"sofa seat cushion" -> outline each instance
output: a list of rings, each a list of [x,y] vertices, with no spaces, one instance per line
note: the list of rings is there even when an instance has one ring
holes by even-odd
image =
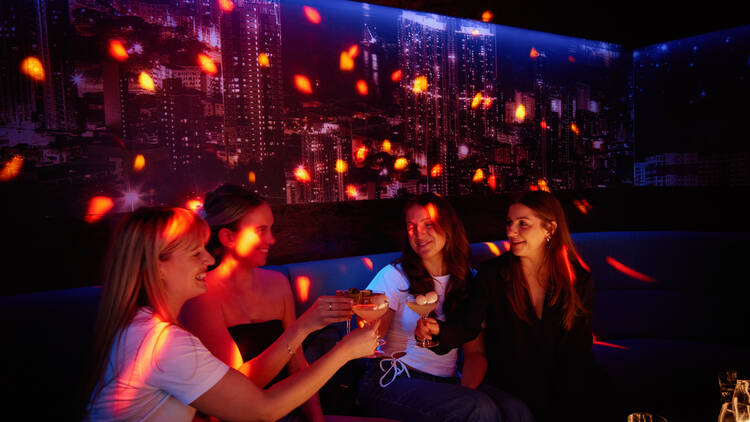
[[[656,338],[628,338],[608,341],[612,346],[594,344],[594,353],[598,364],[605,369],[611,378],[613,394],[619,395],[621,403],[627,403],[627,412],[647,411],[665,416],[670,421],[714,420],[719,410],[718,371],[722,369],[737,369],[742,373],[750,369],[750,349],[746,348],[694,341]]]

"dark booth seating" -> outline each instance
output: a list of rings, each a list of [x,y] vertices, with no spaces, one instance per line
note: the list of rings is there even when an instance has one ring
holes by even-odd
[[[715,418],[719,411],[717,372],[724,368],[738,368],[741,376],[750,377],[750,336],[747,329],[748,313],[747,277],[742,271],[748,256],[748,233],[668,232],[606,232],[573,234],[573,239],[582,258],[594,275],[596,292],[594,316],[595,358],[612,378],[612,391],[625,405],[628,411],[651,411],[668,417],[670,421],[702,421]],[[3,377],[12,390],[4,410],[26,418],[66,419],[72,412],[75,395],[84,366],[100,291],[97,286],[0,298],[0,310],[5,353]],[[317,296],[352,287],[364,288],[379,270],[399,256],[398,252],[289,264],[267,267],[284,273],[291,282],[296,298],[298,313],[304,312]],[[341,406],[342,399],[354,397],[350,390],[356,387],[356,371],[350,364],[344,374],[337,375],[321,394],[324,408],[332,412],[356,412],[356,407]],[[312,335],[307,342],[308,355],[320,355],[338,339],[343,329],[341,324]],[[472,259],[475,264],[507,250],[502,241],[472,244]]]

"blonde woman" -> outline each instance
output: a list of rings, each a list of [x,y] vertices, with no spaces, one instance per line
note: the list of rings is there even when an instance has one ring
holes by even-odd
[[[105,268],[105,277],[94,339],[87,395],[89,399],[85,419],[94,421],[107,420],[191,421],[197,409],[209,415],[232,420],[276,420],[307,400],[347,361],[372,353],[377,343],[374,329],[356,330],[308,368],[266,390],[259,388],[243,375],[212,355],[198,339],[177,324],[177,316],[186,300],[204,293],[206,270],[215,261],[204,248],[209,235],[208,225],[188,210],[177,208],[143,208],[125,216],[114,235]],[[290,352],[296,350],[304,338],[300,334],[284,332],[283,341]]]

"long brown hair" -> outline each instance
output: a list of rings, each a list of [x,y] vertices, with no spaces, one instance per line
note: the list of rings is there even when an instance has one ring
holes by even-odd
[[[410,199],[403,208],[404,220],[403,245],[401,257],[396,260],[393,264],[400,264],[409,282],[409,294],[424,294],[434,290],[434,280],[425,267],[420,256],[410,247],[405,221],[407,211],[414,206],[420,206],[424,207],[433,206],[435,210],[435,215],[431,217],[436,225],[436,230],[447,238],[442,253],[444,262],[450,277],[443,306],[444,312],[448,315],[454,311],[459,303],[466,297],[466,285],[472,275],[470,268],[470,248],[463,225],[448,201],[441,197],[432,193],[425,193]]]
[[[205,218],[211,229],[211,234],[206,249],[216,260],[216,266],[220,263],[224,253],[224,247],[219,240],[219,232],[223,227],[236,232],[238,223],[246,214],[261,205],[267,203],[264,198],[237,185],[225,184],[206,194],[203,207],[205,214]]]
[[[576,273],[584,271],[572,241],[564,212],[561,205],[553,194],[543,191],[530,191],[516,198],[511,204],[521,204],[531,209],[537,217],[541,219],[543,227],[549,231],[552,227],[552,223],[556,222],[556,228],[552,233],[546,248],[542,266],[542,273],[547,275],[547,292],[551,294],[550,304],[555,304],[562,300],[563,312],[563,327],[569,332],[578,316],[589,314],[591,310],[585,309],[581,298],[575,289]],[[520,259],[514,255],[511,259],[511,269],[503,275],[507,278],[509,287],[506,291],[507,297],[517,317],[529,324],[526,280],[521,267]]]
[[[210,234],[207,223],[187,209],[177,208],[155,207],[151,208],[141,208],[124,216],[113,235],[105,262],[101,296],[97,318],[95,325],[87,379],[81,400],[86,403],[94,401],[107,380],[96,386],[104,374],[112,346],[123,333],[123,329],[132,321],[139,308],[150,306],[163,322],[177,323],[177,315],[172,315],[166,304],[166,290],[158,271],[158,263],[166,261],[177,248],[191,248],[204,244]]]

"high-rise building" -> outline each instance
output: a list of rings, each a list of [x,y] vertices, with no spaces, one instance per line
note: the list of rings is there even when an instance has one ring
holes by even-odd
[[[203,128],[203,106],[200,92],[195,90],[183,87],[180,79],[166,79],[162,82],[164,86],[161,95],[161,114],[160,137],[161,141],[169,150],[169,163],[172,171],[189,170],[195,166],[200,159],[205,136]]]
[[[456,56],[454,38],[449,27],[451,20],[442,16],[404,11],[399,18],[398,35],[399,65],[402,75],[400,83],[404,121],[404,142],[410,162],[417,164],[427,178],[429,189],[442,194],[448,194],[449,180],[453,175],[449,166],[448,151],[454,149],[448,146],[456,143],[456,115],[451,98],[455,98],[456,90]],[[429,169],[439,164],[443,170],[438,177],[431,177]]]
[[[19,64],[28,57],[39,57],[39,28],[37,14],[36,3],[24,0],[9,0],[0,2],[0,49],[3,53],[0,57],[0,88],[0,124],[9,124],[15,126],[31,121],[34,115],[39,109],[39,101],[43,82],[36,82],[21,72]]]
[[[56,130],[72,130],[76,128],[75,106],[74,102],[77,95],[73,82],[74,67],[67,43],[71,40],[73,30],[70,21],[68,0],[36,0],[39,22],[39,42],[41,58],[45,73],[45,78],[43,86],[44,122],[47,129]]]
[[[281,119],[281,109],[283,101],[281,61],[281,35],[280,6],[278,0],[239,0],[233,11],[224,13],[221,18],[221,34],[225,113],[224,137],[228,156],[237,156],[238,163],[261,162],[278,153],[282,147],[283,129]]]
[[[351,132],[337,124],[329,123],[324,123],[321,125],[309,128],[302,133],[302,159],[303,167],[308,171],[310,176],[311,194],[310,201],[315,202],[347,201],[346,183],[347,167],[351,166],[352,150]]]

